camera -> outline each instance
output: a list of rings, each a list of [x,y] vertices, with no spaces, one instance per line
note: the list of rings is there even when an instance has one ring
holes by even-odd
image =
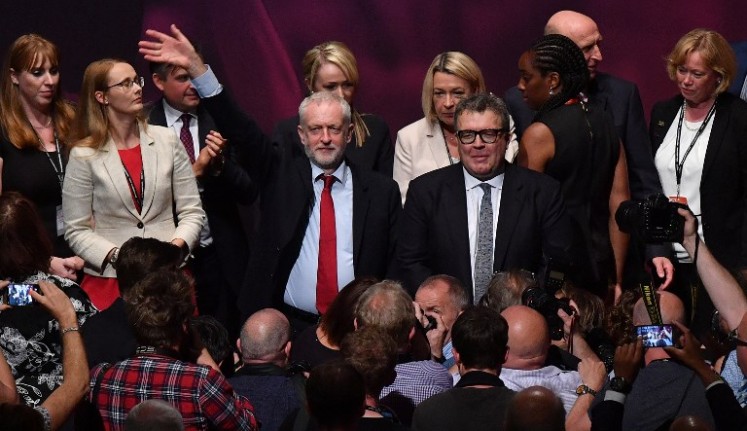
[[[421,323],[421,325],[423,328],[424,332],[427,332],[433,329],[437,329],[437,322],[435,318],[433,316],[423,313],[423,314],[426,318],[428,322],[428,324],[423,326]]]
[[[668,324],[664,324],[662,325],[648,325],[636,326],[636,332],[638,336],[642,337],[643,347],[647,348],[658,347],[669,347],[674,346],[674,341],[675,339],[673,326]]]
[[[548,324],[551,339],[556,340],[561,340],[564,335],[564,322],[558,315],[558,310],[563,309],[569,316],[574,314],[574,310],[570,305],[570,300],[566,298],[559,299],[549,293],[544,289],[536,287],[528,287],[522,294],[522,304],[534,309],[543,315]]]
[[[687,206],[679,203],[670,202],[663,194],[654,194],[641,201],[626,201],[620,204],[615,216],[618,226],[626,233],[639,235],[646,244],[657,244],[671,242],[682,242],[684,234],[684,218],[678,214],[678,208],[687,208]]]
[[[27,306],[33,304],[33,299],[29,293],[31,289],[38,293],[39,291],[39,286],[35,284],[24,284],[12,283],[7,286],[7,288],[0,298],[0,303],[6,304],[12,306]]]

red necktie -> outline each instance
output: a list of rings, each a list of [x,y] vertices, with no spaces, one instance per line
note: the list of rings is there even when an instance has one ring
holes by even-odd
[[[316,307],[320,314],[324,314],[332,301],[338,293],[337,262],[336,245],[336,229],[334,207],[331,191],[332,186],[336,179],[334,176],[330,175],[323,176],[324,184],[324,188],[321,195],[320,216],[320,231],[318,265],[316,293]]]
[[[180,118],[182,121],[183,126],[180,132],[180,139],[182,142],[190,159],[191,163],[194,163],[195,159],[194,142],[191,134],[189,128],[189,123],[192,117],[188,114],[183,114]]]

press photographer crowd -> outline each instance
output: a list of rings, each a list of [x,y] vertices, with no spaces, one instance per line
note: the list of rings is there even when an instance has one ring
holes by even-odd
[[[147,30],[137,49],[151,69],[145,78],[131,64],[111,57],[94,61],[86,68],[76,105],[61,98],[58,47],[38,34],[21,35],[8,49],[0,80],[0,430],[508,430],[671,430],[747,430],[747,220],[747,101],[747,66],[739,68],[733,48],[718,32],[697,28],[679,38],[664,66],[679,94],[654,106],[647,130],[637,85],[597,70],[602,61],[600,29],[590,17],[568,10],[556,12],[518,60],[518,84],[501,98],[488,90],[479,66],[465,53],[448,50],[423,67],[422,118],[398,131],[395,143],[383,118],[359,111],[353,100],[360,84],[357,60],[344,42],[330,41],[312,47],[300,62],[307,93],[294,117],[279,120],[272,135],[267,137],[179,27]],[[144,104],[142,88],[152,82],[163,98]]]

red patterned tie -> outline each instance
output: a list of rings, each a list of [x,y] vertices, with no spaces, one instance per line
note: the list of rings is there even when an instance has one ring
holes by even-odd
[[[183,114],[180,118],[182,121],[183,126],[180,132],[180,139],[182,142],[190,159],[191,163],[194,163],[195,159],[194,142],[191,134],[189,128],[189,123],[192,118],[190,114]]]
[[[324,188],[321,195],[320,216],[320,231],[318,265],[316,293],[316,307],[320,314],[324,314],[332,301],[337,294],[338,290],[337,265],[336,242],[336,229],[334,207],[331,191],[332,186],[336,179],[333,175],[326,175],[323,177],[324,183]]]

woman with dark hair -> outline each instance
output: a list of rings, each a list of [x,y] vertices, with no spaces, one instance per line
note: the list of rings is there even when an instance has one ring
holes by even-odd
[[[205,218],[190,161],[184,148],[172,130],[158,126],[148,126],[144,120],[142,97],[143,80],[130,64],[116,59],[103,59],[91,63],[84,73],[78,114],[75,125],[75,134],[78,139],[72,148],[63,190],[63,211],[65,219],[65,237],[74,251],[86,261],[85,277],[81,285],[98,308],[106,309],[119,295],[115,269],[120,246],[131,237],[150,237],[169,242],[181,248],[185,257],[197,242]]]
[[[351,141],[346,146],[345,155],[348,160],[359,167],[376,171],[391,178],[394,151],[388,126],[380,117],[370,114],[362,114],[355,108],[354,98],[359,86],[359,73],[356,59],[352,52],[344,43],[337,41],[329,41],[320,44],[307,51],[302,61],[302,69],[304,82],[310,94],[317,92],[326,91],[334,93],[345,99],[351,107],[353,130]],[[277,123],[273,135],[274,142],[293,143],[293,150],[304,151],[298,133],[299,119],[297,115]]]
[[[319,324],[310,327],[300,333],[293,342],[291,352],[291,362],[305,361],[311,368],[322,363],[341,358],[340,346],[344,337],[355,330],[354,324],[356,307],[361,296],[367,288],[379,281],[373,277],[364,277],[355,279],[343,288],[331,303],[327,311],[321,318]]]
[[[62,349],[61,338],[66,332],[75,331],[92,315],[96,312],[85,293],[73,281],[48,273],[48,264],[52,248],[41,221],[32,203],[17,192],[8,192],[0,195],[0,279],[23,285],[36,284],[47,282],[56,285],[71,300],[77,325],[68,324],[63,328],[56,318],[43,308],[36,306],[18,306],[0,311],[0,345],[13,373],[21,402],[31,406],[39,406],[62,382]]]
[[[580,93],[590,77],[583,54],[574,42],[562,35],[546,35],[537,41],[519,60],[520,77],[518,86],[530,108],[537,111],[537,115],[522,137],[518,158],[518,164],[549,175],[561,183],[564,199],[575,229],[574,237],[579,239],[576,278],[577,284],[604,298],[608,293],[609,282],[614,282],[618,292],[629,238],[618,229],[614,215],[620,203],[630,197],[624,152],[616,133],[614,123],[608,113],[601,107],[590,105]]]
[[[9,49],[0,76],[0,185],[0,193],[10,191],[20,192],[35,204],[43,223],[44,230],[42,234],[48,237],[53,247],[52,257],[48,263],[48,270],[57,275],[75,280],[83,265],[82,259],[75,257],[65,241],[62,219],[62,186],[67,160],[67,155],[74,112],[72,106],[62,98],[59,69],[59,56],[57,48],[53,43],[36,34],[27,34],[16,39]]]

